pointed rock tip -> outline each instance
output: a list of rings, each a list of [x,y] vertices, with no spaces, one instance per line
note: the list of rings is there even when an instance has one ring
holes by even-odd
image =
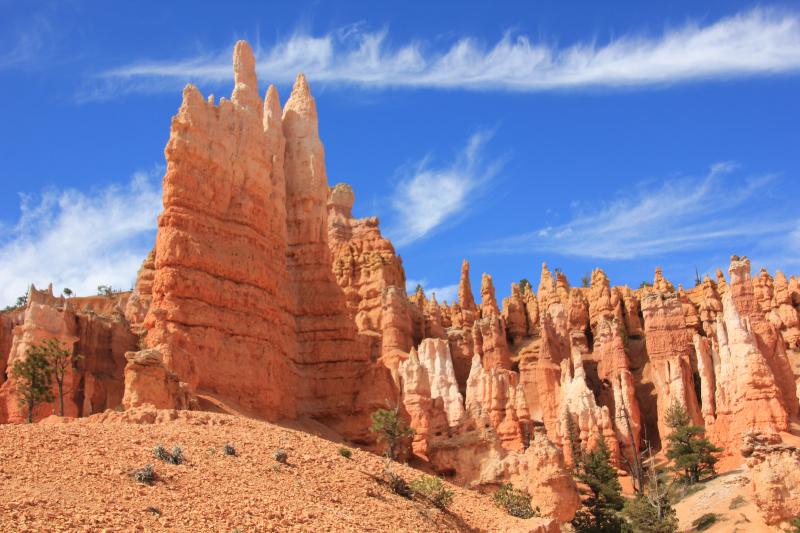
[[[301,72],[297,77],[294,84],[290,95],[283,109],[284,125],[287,125],[286,120],[289,115],[292,115],[293,119],[289,125],[290,132],[296,130],[298,126],[292,126],[295,122],[295,118],[301,118],[299,124],[311,125],[314,131],[313,134],[316,134],[316,105],[305,77]],[[305,135],[309,133],[302,131],[303,127],[294,133]],[[287,136],[291,136],[288,132]]]
[[[288,108],[293,108],[298,107],[298,103],[312,100],[310,88],[305,76],[301,71],[297,76],[292,88],[290,96],[286,106]]]
[[[278,128],[280,128],[280,122],[282,117],[282,113],[279,94],[277,90],[273,84],[270,84],[265,95],[263,107],[263,123],[265,131],[269,129],[274,122],[278,121]]]
[[[246,83],[250,80],[255,80],[255,57],[252,48],[248,42],[244,40],[238,40],[234,48],[233,55],[233,64],[235,79],[237,83],[241,81]]]
[[[269,102],[269,105],[277,104],[280,109],[280,99],[278,91],[274,84],[270,84],[267,89],[265,97],[265,105]]]
[[[306,78],[303,72],[299,72],[296,77],[293,87],[293,93],[295,90],[305,92],[311,92]]]

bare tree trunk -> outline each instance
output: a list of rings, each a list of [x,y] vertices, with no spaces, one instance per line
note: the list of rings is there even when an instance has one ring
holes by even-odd
[[[33,421],[33,414],[34,404],[32,396],[28,399],[27,403],[28,405],[28,418],[27,416],[28,423],[32,423]]]
[[[637,493],[644,494],[644,471],[640,455],[635,442],[630,418],[626,407],[623,403],[622,408],[622,416],[624,417],[631,446],[632,460],[630,464],[631,470],[636,482],[634,485],[638,484],[638,488],[634,487]]]
[[[58,387],[59,398],[60,408],[60,416],[63,417],[64,415],[64,409],[63,388],[63,380],[59,380],[57,383]]]

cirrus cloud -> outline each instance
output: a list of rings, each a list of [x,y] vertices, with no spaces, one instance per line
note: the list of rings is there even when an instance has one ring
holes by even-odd
[[[259,74],[265,79],[279,83],[289,83],[300,70],[317,83],[353,85],[374,88],[422,88],[480,90],[542,91],[590,87],[624,87],[658,85],[712,78],[726,78],[800,71],[800,14],[793,10],[756,8],[703,24],[693,21],[657,33],[632,32],[598,45],[596,40],[581,41],[565,46],[550,44],[508,31],[495,44],[487,45],[473,36],[461,37],[443,48],[436,48],[421,40],[393,45],[388,30],[364,31],[360,25],[351,25],[320,36],[301,31],[266,46],[255,42]],[[231,82],[230,47],[176,60],[138,60],[99,73],[78,96],[79,100],[103,99],[130,92],[155,92],[176,89],[188,81],[213,85]]]

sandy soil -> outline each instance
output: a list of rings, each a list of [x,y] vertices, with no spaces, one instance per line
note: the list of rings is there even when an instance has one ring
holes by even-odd
[[[324,531],[538,531],[543,519],[517,520],[494,506],[488,496],[453,486],[455,497],[449,512],[440,511],[423,501],[411,501],[396,495],[378,480],[385,464],[380,457],[354,448],[351,460],[338,455],[339,444],[298,431],[258,421],[214,413],[159,411],[142,408],[120,413],[110,411],[84,419],[66,420],[53,417],[35,425],[0,425],[0,531],[190,531],[195,532]],[[154,459],[152,448],[160,443],[170,449],[177,444],[182,448],[188,462],[176,466]],[[151,486],[140,484],[131,477],[131,471],[149,463],[154,465],[158,480]],[[394,468],[410,482],[420,472],[398,464]],[[273,455],[279,447],[288,453],[288,465],[277,465]],[[226,456],[221,450],[228,441],[234,445],[238,456]]]
[[[706,513],[715,513],[718,521],[704,532],[709,533],[769,533],[780,531],[780,529],[768,526],[764,523],[751,497],[750,478],[744,465],[740,465],[722,473],[714,479],[699,485],[700,490],[685,497],[675,505],[681,532],[693,532],[692,522]]]

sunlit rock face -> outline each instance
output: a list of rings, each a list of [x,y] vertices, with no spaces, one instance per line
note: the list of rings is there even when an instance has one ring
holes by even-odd
[[[795,446],[782,443],[779,435],[773,433],[753,431],[745,434],[742,440],[741,452],[745,459],[751,478],[752,497],[767,524],[774,525],[793,519],[800,514],[800,450]]]
[[[348,296],[337,281],[329,240],[331,232],[340,240],[370,232],[370,224],[352,225],[346,220],[352,202],[344,186],[331,194],[325,173],[324,152],[318,133],[316,105],[304,76],[299,76],[283,109],[276,90],[270,86],[263,101],[259,95],[252,49],[242,41],[234,49],[234,91],[230,100],[203,99],[196,88],[187,86],[166,147],[167,171],[164,180],[164,211],[160,216],[152,270],[146,264],[137,286],[140,302],[148,290],[143,278],[152,274],[151,300],[144,323],[147,349],[159,351],[165,369],[174,375],[200,403],[220,403],[241,412],[268,419],[310,415],[355,438],[368,439],[365,422],[374,404],[397,396],[388,369],[370,359],[375,343],[370,315],[382,309],[380,281],[365,289],[366,305],[361,316],[365,335],[359,335],[355,320],[360,301],[348,307]],[[369,285],[369,267],[363,272],[338,271],[343,283]],[[398,260],[395,271],[386,274],[392,284],[403,281]],[[328,225],[329,209],[340,224],[339,233]],[[132,306],[131,318],[140,312]],[[409,348],[398,338],[398,346]]]

